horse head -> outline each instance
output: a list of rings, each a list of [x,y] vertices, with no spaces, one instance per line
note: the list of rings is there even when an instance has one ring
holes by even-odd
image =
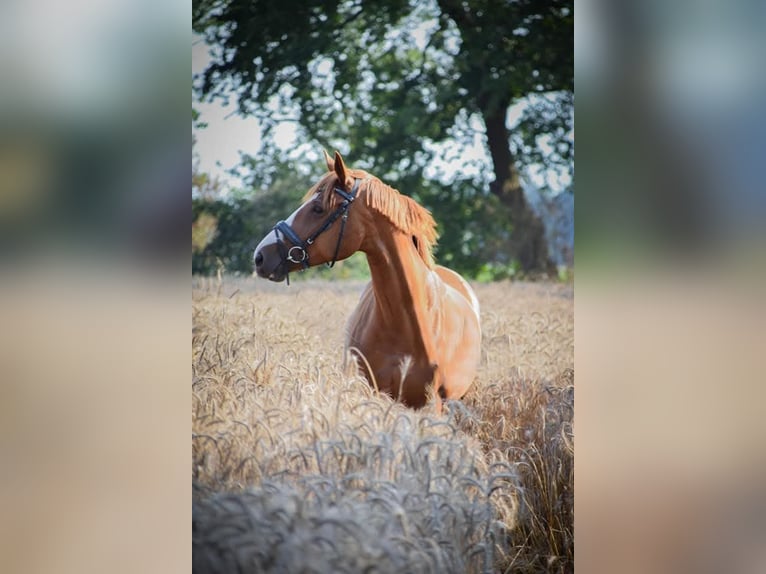
[[[346,259],[361,248],[365,236],[366,224],[365,208],[362,202],[357,201],[361,184],[368,174],[357,170],[351,170],[346,167],[340,154],[336,150],[334,159],[324,152],[328,172],[307,193],[301,206],[284,220],[278,222],[256,247],[253,258],[257,275],[275,281],[283,281],[290,272],[325,263],[331,266],[337,261]]]

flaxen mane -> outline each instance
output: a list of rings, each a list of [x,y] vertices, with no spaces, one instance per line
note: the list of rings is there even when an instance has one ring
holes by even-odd
[[[411,198],[400,193],[377,178],[372,178],[368,183],[365,189],[366,204],[374,211],[382,215],[398,229],[411,236],[423,261],[431,268],[434,264],[432,249],[437,239],[436,224],[430,212],[418,204]]]
[[[386,218],[394,227],[411,236],[420,256],[429,267],[433,267],[434,263],[432,251],[438,237],[435,221],[429,211],[418,204],[412,199],[374,177],[361,170],[349,170],[350,176],[364,179],[359,191],[368,207]],[[332,191],[337,179],[333,173],[329,173],[307,192],[304,202],[318,193],[325,209],[332,210],[341,199]]]

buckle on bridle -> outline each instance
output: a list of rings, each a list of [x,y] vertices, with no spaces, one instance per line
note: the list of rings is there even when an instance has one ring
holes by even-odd
[[[301,246],[291,246],[287,253],[286,259],[293,263],[302,263],[307,260],[308,255],[306,250]],[[298,251],[300,259],[293,256],[293,251]]]

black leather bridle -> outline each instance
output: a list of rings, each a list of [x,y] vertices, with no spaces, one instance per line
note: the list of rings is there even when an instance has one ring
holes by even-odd
[[[347,192],[336,186],[333,191],[342,197],[343,201],[323,223],[320,227],[304,241],[286,221],[282,220],[277,223],[274,228],[279,252],[282,259],[282,263],[285,267],[287,281],[289,285],[289,272],[287,268],[287,263],[297,263],[302,265],[304,269],[309,267],[309,260],[308,249],[320,235],[329,229],[337,219],[341,217],[341,226],[333,257],[328,266],[333,267],[337,259],[344,232],[346,222],[348,218],[348,211],[356,196],[361,179],[356,177],[351,191]],[[293,245],[288,248],[280,237],[282,233]]]

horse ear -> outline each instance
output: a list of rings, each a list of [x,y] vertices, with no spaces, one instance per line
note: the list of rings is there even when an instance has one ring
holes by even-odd
[[[334,160],[334,170],[336,174],[341,185],[345,186],[346,179],[346,175],[347,169],[340,154],[336,149]]]
[[[323,153],[324,157],[328,170],[329,171],[331,172],[335,170],[335,165],[333,160],[326,151],[326,150],[323,149]]]

